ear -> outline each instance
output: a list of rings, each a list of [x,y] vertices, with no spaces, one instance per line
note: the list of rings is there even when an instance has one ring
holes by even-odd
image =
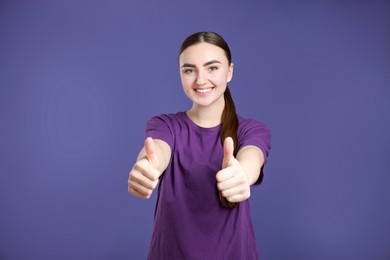
[[[232,80],[233,74],[234,65],[232,62],[229,66],[228,71],[227,83],[228,83]]]

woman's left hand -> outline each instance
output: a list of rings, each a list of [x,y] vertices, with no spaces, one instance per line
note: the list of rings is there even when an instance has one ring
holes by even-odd
[[[244,169],[241,165],[239,161],[233,156],[234,146],[233,140],[230,136],[224,140],[224,156],[222,165],[222,169],[216,174],[217,184],[218,189],[219,189],[224,197],[230,202],[240,202],[245,200],[250,197],[250,183],[247,175]]]

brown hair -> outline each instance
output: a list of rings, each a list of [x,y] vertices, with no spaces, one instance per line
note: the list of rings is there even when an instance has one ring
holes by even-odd
[[[230,92],[228,85],[224,94],[225,105],[221,117],[221,130],[220,135],[222,144],[227,137],[232,137],[234,144],[234,153],[236,156],[237,148],[237,143],[238,119],[233,99]],[[230,49],[228,45],[224,39],[218,34],[214,32],[199,32],[191,35],[185,39],[181,46],[179,50],[179,56],[184,50],[193,45],[203,42],[209,43],[219,47],[224,50],[226,56],[228,60],[229,65],[231,64],[232,60]],[[231,203],[224,197],[219,192],[219,196],[222,206],[233,208],[238,203]]]

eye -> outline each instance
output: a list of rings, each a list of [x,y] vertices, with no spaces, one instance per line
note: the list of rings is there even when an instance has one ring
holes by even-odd
[[[216,71],[218,68],[217,66],[210,66],[209,69],[210,72]]]
[[[189,74],[193,73],[194,70],[192,69],[186,68],[188,69],[184,69],[183,72],[185,74]]]

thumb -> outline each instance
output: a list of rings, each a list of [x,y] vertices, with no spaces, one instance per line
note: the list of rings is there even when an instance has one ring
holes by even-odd
[[[232,138],[231,137],[227,137],[224,141],[224,147],[223,145],[224,154],[222,168],[225,168],[229,166],[231,162],[231,161],[234,157],[233,153],[234,151],[234,143]]]
[[[144,144],[146,156],[147,159],[152,166],[156,168],[158,167],[159,161],[156,153],[154,140],[151,137],[147,137]]]

